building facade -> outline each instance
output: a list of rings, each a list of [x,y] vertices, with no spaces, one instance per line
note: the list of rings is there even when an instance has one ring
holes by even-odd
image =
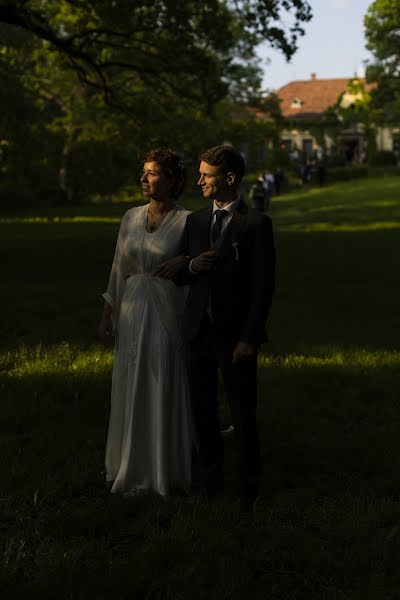
[[[372,142],[376,151],[394,152],[400,160],[400,129],[374,125],[368,122],[368,113],[367,108],[363,112],[363,103],[367,107],[369,95],[375,84],[368,83],[363,79],[355,78],[319,79],[314,72],[309,80],[291,82],[277,90],[275,94],[280,102],[280,107],[283,118],[283,128],[281,132],[281,145],[293,158],[306,160],[313,157],[319,159],[325,156],[339,156],[347,162],[365,163]],[[350,117],[354,108],[354,118]],[[364,116],[358,121],[358,115]]]

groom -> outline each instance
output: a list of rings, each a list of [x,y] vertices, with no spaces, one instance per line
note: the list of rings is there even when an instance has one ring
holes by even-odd
[[[252,503],[258,495],[261,464],[256,422],[257,388],[257,354],[259,347],[267,338],[265,328],[274,288],[275,254],[271,221],[267,216],[247,207],[239,198],[238,191],[245,169],[244,157],[235,149],[224,144],[208,150],[201,155],[198,182],[208,206],[188,216],[183,239],[183,253],[190,258],[186,270],[185,279],[190,285],[184,317],[183,334],[190,346],[190,366],[189,381],[203,486],[208,494],[213,495],[223,492],[223,450],[218,412],[218,369],[221,373],[226,397],[229,404],[234,427],[239,499],[244,503]]]

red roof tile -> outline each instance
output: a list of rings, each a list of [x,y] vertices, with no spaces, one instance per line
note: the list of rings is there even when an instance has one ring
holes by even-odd
[[[348,83],[353,78],[319,79],[313,77],[309,80],[291,82],[277,90],[276,94],[281,101],[280,105],[282,113],[285,118],[319,118],[325,110],[335,104],[339,97],[346,89]],[[373,84],[366,83],[362,80],[367,91],[373,88]],[[302,103],[299,107],[293,107],[292,102],[297,99]]]

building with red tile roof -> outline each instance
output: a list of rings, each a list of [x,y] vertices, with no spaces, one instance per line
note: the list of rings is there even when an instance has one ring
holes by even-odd
[[[289,83],[277,90],[276,94],[280,101],[280,106],[282,114],[286,119],[319,119],[328,108],[332,107],[337,103],[340,96],[346,93],[347,87],[352,78],[317,79],[316,75],[314,72],[309,80],[294,81]],[[368,93],[375,85],[366,83],[365,80],[359,80],[364,84],[364,88]]]
[[[281,132],[282,146],[293,156],[303,161],[315,156],[320,156],[338,153],[346,157],[350,161],[362,162],[366,157],[366,143],[364,126],[359,122],[340,130],[334,140],[323,128],[324,119],[327,109],[335,107],[345,108],[352,107],[358,100],[362,99],[365,92],[370,93],[374,88],[376,84],[367,83],[365,79],[351,78],[317,79],[316,73],[312,73],[309,80],[293,81],[278,89],[275,93],[280,102],[280,109],[286,125]],[[386,127],[378,127],[376,131],[377,150],[384,150],[393,151],[398,143],[400,129],[396,132]],[[258,109],[254,113],[256,118],[269,119],[268,115]],[[351,84],[361,84],[364,91],[353,91],[358,87]],[[319,126],[321,130],[317,141],[315,130]]]

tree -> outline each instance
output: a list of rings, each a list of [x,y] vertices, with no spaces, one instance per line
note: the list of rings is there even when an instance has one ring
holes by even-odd
[[[140,151],[155,144],[171,144],[192,155],[217,131],[223,131],[230,115],[217,108],[225,102],[243,104],[258,94],[260,81],[259,63],[254,50],[263,39],[278,48],[289,58],[295,51],[298,37],[303,34],[302,24],[311,18],[310,6],[306,0],[205,0],[199,3],[192,0],[75,0],[0,0],[0,45],[5,69],[9,71],[16,54],[21,65],[17,80],[20,95],[29,98],[29,106],[41,123],[41,134],[58,157],[57,173],[60,188],[69,199],[96,193],[111,193],[117,184],[124,185],[132,176],[132,164]],[[17,148],[17,144],[8,131],[5,141]],[[32,134],[32,128],[24,133],[27,138]]]
[[[374,57],[374,62],[367,66],[367,77],[369,81],[376,81],[378,85],[373,95],[374,106],[383,108],[387,122],[398,123],[400,118],[400,3],[396,0],[375,0],[368,9],[364,22],[367,41],[367,47],[372,53]]]
[[[43,191],[43,187],[57,188],[56,170],[61,141],[58,136],[51,133],[43,135],[49,124],[56,116],[56,111],[48,105],[45,112],[38,106],[36,91],[29,88],[25,81],[26,74],[31,68],[31,62],[28,58],[34,50],[34,42],[29,35],[22,31],[10,31],[0,26],[0,38],[2,42],[0,49],[0,76],[2,83],[0,90],[0,181],[2,185],[2,195],[8,203],[17,202],[21,191],[31,198],[33,189]]]
[[[84,83],[104,92],[108,101],[112,100],[125,107],[130,95],[135,94],[135,83],[156,84],[160,90],[183,93],[185,97],[211,102],[225,96],[228,90],[238,92],[238,82],[243,82],[242,91],[247,89],[249,81],[254,84],[254,47],[265,39],[290,58],[296,49],[297,36],[304,34],[301,24],[311,18],[310,8],[306,0],[240,0],[226,3],[216,0],[195,1],[155,0],[60,0],[56,3],[43,0],[0,0],[0,21],[23,29],[48,42],[64,56],[66,66],[73,69]],[[284,25],[288,17],[292,17],[292,24]]]
[[[376,138],[377,128],[382,121],[382,110],[374,106],[372,95],[375,89],[366,89],[365,80],[355,77],[347,82],[346,88],[338,98],[335,104],[327,109],[324,113],[323,118],[314,128],[310,127],[319,144],[324,145],[325,136],[330,137],[339,149],[344,160],[343,131],[351,130],[358,135],[362,135],[363,143],[362,149],[369,161],[373,160],[376,154]],[[361,159],[361,154],[350,159]],[[319,128],[319,136],[316,132]]]

